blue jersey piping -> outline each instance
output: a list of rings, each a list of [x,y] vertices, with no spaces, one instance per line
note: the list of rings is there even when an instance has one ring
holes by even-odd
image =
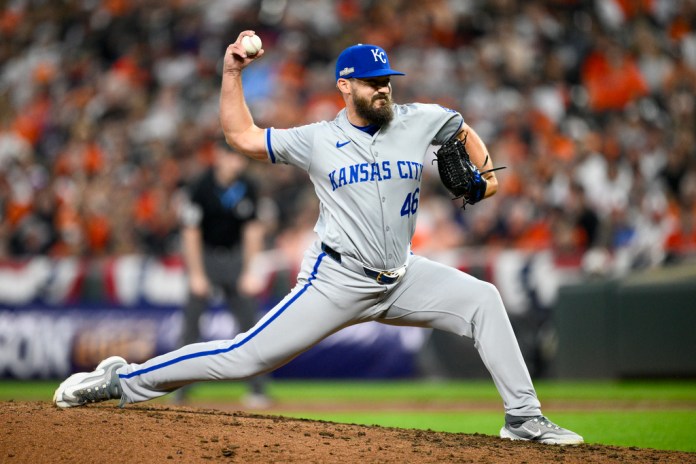
[[[271,134],[271,129],[269,128],[267,129],[266,130],[266,140],[267,148],[271,162],[275,165],[276,161],[275,157],[271,143],[271,137],[270,132]]]

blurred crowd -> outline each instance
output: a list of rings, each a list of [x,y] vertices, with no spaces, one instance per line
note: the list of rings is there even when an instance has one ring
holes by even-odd
[[[243,78],[248,102],[259,126],[283,128],[333,118],[343,105],[333,81],[334,60],[342,48],[357,43],[375,43],[388,50],[392,66],[407,74],[392,80],[396,102],[433,102],[458,110],[487,143],[496,166],[508,166],[498,173],[501,188],[497,196],[464,210],[449,198],[429,161],[414,248],[423,254],[453,247],[492,247],[546,250],[599,267],[614,259],[626,270],[659,265],[696,254],[696,0],[201,0],[8,0],[0,11],[0,256],[3,260],[33,256],[104,256],[139,253],[165,256],[179,254],[177,209],[181,188],[212,162],[212,144],[220,134],[218,110],[221,59],[225,49],[243,29],[253,29],[262,37],[267,55],[247,69]],[[249,169],[259,183],[263,200],[261,214],[269,226],[269,247],[283,247],[310,233],[318,210],[307,176],[296,168],[253,163]]]

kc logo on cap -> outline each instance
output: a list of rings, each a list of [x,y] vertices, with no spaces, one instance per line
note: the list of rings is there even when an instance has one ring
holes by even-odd
[[[375,45],[363,44],[359,44],[347,48],[339,55],[336,65],[336,80],[343,78],[364,78],[393,75],[404,75],[404,73],[391,69],[387,55],[384,49]]]
[[[387,63],[387,59],[386,54],[383,49],[376,48],[371,49],[376,62],[378,59],[383,63]]]

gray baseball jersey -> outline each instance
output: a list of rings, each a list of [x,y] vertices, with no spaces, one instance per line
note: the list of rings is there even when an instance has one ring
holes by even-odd
[[[410,241],[415,229],[424,158],[430,143],[441,144],[456,133],[463,123],[458,113],[433,104],[394,105],[394,122],[373,136],[355,127],[348,120],[344,109],[334,121],[317,123],[298,128],[282,130],[269,130],[268,150],[272,161],[296,165],[308,172],[320,201],[320,215],[315,229],[321,240],[340,253],[351,256],[366,264],[379,269],[397,268],[405,263],[409,250]]]
[[[334,121],[317,123],[290,129],[266,129],[267,152],[272,162],[292,164],[308,172],[320,201],[320,214],[315,228],[319,239],[306,251],[296,287],[255,326],[232,339],[190,345],[140,364],[130,364],[118,370],[126,402],[136,402],[151,399],[195,381],[243,379],[275,369],[341,328],[365,321],[435,328],[472,338],[500,393],[507,413],[516,416],[535,416],[541,414],[539,403],[500,296],[494,286],[455,269],[412,254],[409,245],[415,228],[425,156],[430,145],[442,143],[456,134],[463,123],[460,113],[432,104],[394,105],[394,119],[372,136],[349,123],[344,109]]]

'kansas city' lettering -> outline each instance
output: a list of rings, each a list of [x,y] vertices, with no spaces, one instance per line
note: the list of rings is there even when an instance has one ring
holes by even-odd
[[[360,163],[342,167],[331,171],[328,175],[331,184],[334,191],[339,188],[348,185],[366,182],[376,182],[389,180],[393,178],[392,166],[392,162],[387,160],[380,163],[376,162],[370,163]],[[423,168],[423,164],[411,161],[396,161],[396,175],[401,179],[414,179],[420,181],[422,176]]]

